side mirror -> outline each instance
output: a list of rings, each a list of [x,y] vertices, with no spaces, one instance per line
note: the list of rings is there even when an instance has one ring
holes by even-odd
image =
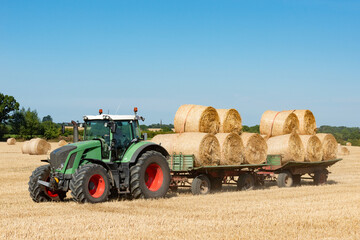
[[[64,134],[65,132],[65,126],[66,125],[62,124],[61,129],[61,133]]]
[[[147,139],[147,133],[143,133],[142,136],[143,140],[146,141]]]
[[[117,124],[114,122],[113,121],[110,127],[111,131],[113,134],[116,133],[117,128]]]

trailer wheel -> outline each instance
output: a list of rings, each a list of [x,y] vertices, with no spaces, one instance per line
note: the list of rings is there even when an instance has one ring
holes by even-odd
[[[221,191],[222,187],[222,182],[223,178],[212,178],[214,177],[210,178],[211,191],[213,192],[217,191]]]
[[[280,173],[277,178],[277,183],[278,187],[282,188],[283,187],[292,187],[294,183],[293,175],[288,171],[286,171],[281,173]]]
[[[191,190],[193,195],[204,195],[209,193],[211,188],[211,183],[209,178],[205,175],[201,174],[193,179],[191,186]]]
[[[244,173],[246,174],[241,174],[238,179],[237,184],[237,189],[241,191],[253,190],[255,185],[255,181],[253,176],[250,174]]]
[[[301,175],[299,174],[295,175],[293,175],[293,186],[300,186],[301,182]]]
[[[328,171],[326,170],[319,170],[321,171],[316,171],[314,174],[314,184],[317,185],[322,185],[326,183],[327,181],[328,175]]]
[[[63,201],[66,196],[66,192],[60,190],[54,191],[38,183],[38,180],[40,180],[48,182],[50,179],[50,166],[48,165],[44,165],[35,169],[30,177],[28,184],[29,186],[28,190],[29,190],[31,198],[35,202],[59,201]]]
[[[110,192],[110,178],[105,168],[99,165],[95,164],[85,164],[87,165],[80,166],[72,176],[70,184],[71,194],[75,202],[84,203],[86,202],[91,203],[98,203],[106,201],[108,199]]]
[[[141,155],[136,164],[130,168],[130,190],[132,195],[134,199],[145,198],[159,198],[164,197],[169,189],[170,181],[170,169],[165,157],[160,153],[156,151],[147,151]]]

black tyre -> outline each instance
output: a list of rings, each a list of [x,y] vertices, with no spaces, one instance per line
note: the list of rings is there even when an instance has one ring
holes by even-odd
[[[169,189],[170,181],[170,170],[167,162],[165,157],[160,153],[156,151],[147,151],[141,155],[136,164],[130,168],[130,189],[133,199],[144,198],[159,198],[164,197]]]
[[[280,173],[277,178],[277,183],[278,187],[282,188],[283,187],[292,187],[294,184],[293,176],[290,172],[286,171],[281,173]]]
[[[191,190],[193,195],[204,195],[210,193],[211,188],[211,184],[210,180],[207,176],[202,174],[194,178],[191,185]]]
[[[301,175],[299,174],[295,175],[293,175],[293,186],[300,186],[301,184]]]
[[[80,203],[86,203],[84,202],[93,203],[99,203],[108,200],[109,195],[110,191],[110,178],[105,168],[99,165],[93,164],[87,164],[79,167],[73,175],[71,180],[70,185],[71,194],[74,200]]]
[[[244,173],[246,174],[241,174],[238,179],[237,184],[237,189],[241,191],[251,190],[254,189],[255,184],[255,180],[253,176],[250,174]]]
[[[66,192],[58,190],[54,191],[38,183],[38,180],[47,181],[47,183],[50,179],[50,165],[44,165],[35,169],[30,177],[28,184],[29,186],[28,190],[29,190],[31,198],[35,202],[59,201],[63,201],[66,196]]]
[[[319,170],[314,173],[314,178],[313,178],[315,186],[316,185],[321,185],[326,184],[328,176],[328,171],[326,170]]]
[[[211,191],[213,192],[220,191],[221,191],[222,187],[222,184],[223,178],[212,178],[214,177],[210,178]]]

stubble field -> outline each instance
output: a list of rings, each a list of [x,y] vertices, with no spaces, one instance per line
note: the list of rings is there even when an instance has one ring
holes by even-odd
[[[0,238],[5,239],[138,239],[325,239],[360,239],[360,147],[349,147],[351,154],[347,156],[339,156],[345,159],[330,168],[329,184],[322,186],[315,186],[310,182],[304,182],[301,187],[281,189],[272,184],[267,184],[265,188],[246,192],[238,192],[232,187],[227,187],[221,192],[204,196],[193,196],[186,190],[176,194],[168,194],[168,198],[155,200],[113,201],[100,204],[78,204],[72,201],[70,194],[65,202],[34,203],[29,196],[27,182],[33,170],[44,163],[39,162],[48,156],[33,156],[20,154],[22,143],[10,146],[0,142]],[[57,144],[52,142],[52,149],[57,148]]]

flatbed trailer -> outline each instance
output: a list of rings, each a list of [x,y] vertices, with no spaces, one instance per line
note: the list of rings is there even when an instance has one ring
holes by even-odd
[[[327,161],[315,162],[296,162],[292,161],[282,164],[282,155],[268,155],[266,163],[262,164],[221,165],[219,166],[204,166],[198,167],[194,166],[194,155],[172,154],[168,160],[169,165],[171,172],[171,178],[170,189],[176,191],[179,187],[190,188],[194,195],[201,194],[207,194],[213,191],[217,191],[221,189],[223,184],[230,184],[237,185],[237,190],[248,190],[252,189],[256,186],[261,186],[265,184],[265,181],[276,181],[279,187],[287,187],[298,186],[302,179],[313,179],[315,184],[317,185],[326,183],[329,171],[326,169],[342,159],[336,159]]]

